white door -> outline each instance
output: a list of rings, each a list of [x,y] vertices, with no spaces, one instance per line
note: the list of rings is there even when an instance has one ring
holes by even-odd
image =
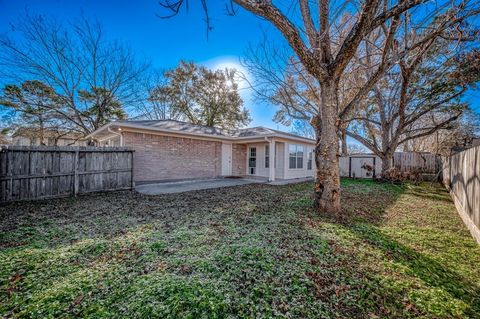
[[[221,170],[222,176],[231,176],[232,174],[232,144],[230,144],[222,143],[222,157],[221,164],[222,162]]]

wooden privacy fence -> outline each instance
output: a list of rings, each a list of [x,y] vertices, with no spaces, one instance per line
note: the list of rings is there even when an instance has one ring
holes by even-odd
[[[125,147],[41,147],[19,146],[0,146],[0,202],[61,197],[94,192],[129,189],[133,189],[133,150]]]
[[[395,152],[393,158],[393,163],[394,167],[401,171],[406,172],[411,172],[413,171],[420,172],[423,174],[437,174],[440,170],[442,166],[442,161],[440,156],[433,154],[429,153],[409,152]]]
[[[440,156],[428,153],[404,152],[395,152],[393,158],[393,166],[400,171],[405,172],[420,172],[423,178],[428,178],[430,179],[440,172],[442,165],[442,160]],[[369,178],[377,178],[381,176],[382,162],[381,157],[371,154],[356,154],[358,155],[353,155],[341,157],[339,162],[340,166],[340,175],[346,177]],[[374,168],[372,172],[367,172],[365,168],[367,165]]]
[[[443,181],[445,185],[450,192],[460,216],[469,229],[475,239],[480,243],[480,153],[480,145],[454,155],[443,160]]]

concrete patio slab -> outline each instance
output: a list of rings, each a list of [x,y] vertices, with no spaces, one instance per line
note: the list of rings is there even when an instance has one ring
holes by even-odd
[[[238,179],[221,178],[217,179],[193,180],[186,181],[166,182],[146,184],[136,186],[136,191],[148,195],[154,195],[176,193],[216,188],[236,186],[257,183],[265,183],[265,180],[257,179],[240,178]]]
[[[266,184],[271,185],[285,185],[299,183],[305,182],[312,181],[315,179],[311,177],[305,177],[307,178],[302,178],[283,180],[276,180],[272,182],[269,182]]]

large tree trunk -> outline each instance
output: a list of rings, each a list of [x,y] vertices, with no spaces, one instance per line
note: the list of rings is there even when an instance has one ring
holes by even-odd
[[[382,158],[382,169],[381,176],[384,177],[385,177],[385,173],[391,168],[393,167],[393,153],[391,152],[387,152],[386,154],[385,152]]]
[[[337,107],[337,92],[333,85],[326,88],[322,87],[322,108],[320,117],[313,121],[317,133],[315,154],[316,166],[315,195],[315,208],[320,212],[325,212],[332,215],[338,215],[340,212],[340,185],[338,156],[339,146],[338,124],[337,117],[338,112]]]

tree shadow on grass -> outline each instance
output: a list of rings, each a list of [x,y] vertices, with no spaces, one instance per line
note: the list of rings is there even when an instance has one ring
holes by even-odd
[[[325,229],[318,225],[313,227],[329,239],[339,237],[335,241],[339,245],[347,244],[343,252],[339,252],[349,260],[345,272],[350,273],[352,282],[360,281],[353,289],[358,290],[354,297],[356,306],[363,305],[372,312],[382,316],[403,318],[420,316],[433,317],[476,317],[480,311],[480,287],[473,281],[441,261],[419,249],[412,248],[391,236],[383,230],[382,226],[395,225],[398,217],[410,219],[414,226],[419,213],[412,210],[410,199],[434,205],[438,204],[443,205],[451,203],[450,195],[438,185],[394,185],[387,183],[349,181],[342,184],[342,213],[338,216],[321,215],[318,219],[314,210],[306,217],[326,224]],[[421,244],[421,240],[438,240],[426,237],[412,238],[412,244]],[[399,235],[403,230],[401,225],[399,230]],[[400,199],[403,195],[411,197]]]
[[[474,317],[480,313],[480,288],[456,272],[449,269],[441,263],[424,254],[421,253],[398,242],[371,225],[365,224],[356,224],[349,227],[352,231],[374,248],[379,249],[391,260],[402,265],[407,267],[409,273],[419,279],[428,287],[438,288],[446,292],[453,297],[462,301],[469,306],[466,314]]]
[[[428,184],[424,183],[423,187],[417,186],[412,185],[408,191],[409,194],[426,199],[433,200],[433,201],[452,202],[450,195],[447,190],[441,187],[440,185]]]
[[[389,183],[384,183],[372,181],[351,180],[347,180],[342,187],[342,194],[341,199],[342,213],[338,216],[323,216],[332,222],[347,225],[355,223],[363,222],[375,225],[379,225],[384,221],[386,209],[390,206],[394,204],[405,191],[406,189],[404,185],[397,185]]]
[[[388,217],[386,213],[397,201],[401,195],[409,195],[432,201],[451,202],[448,192],[444,191],[435,185],[408,185],[393,190],[387,185],[380,184],[376,185],[372,184],[369,190],[363,190],[360,195],[353,192],[342,192],[342,204],[343,212],[340,217],[322,216],[323,220],[337,225],[349,231],[375,251],[381,252],[388,260],[400,265],[408,277],[418,278],[426,289],[439,289],[443,292],[433,292],[435,298],[443,298],[439,295],[448,295],[467,305],[463,315],[475,317],[480,313],[480,288],[471,281],[442,263],[422,252],[406,246],[383,232],[381,227]],[[396,294],[398,299],[398,292],[393,292],[379,281],[377,291],[386,295],[391,307],[398,303],[394,299]],[[436,309],[441,313],[431,313],[427,305],[427,310],[420,310],[428,316],[459,316],[447,306]],[[416,287],[400,294],[405,294],[405,300],[412,300],[411,294],[422,294],[426,291],[415,291]],[[378,281],[375,274],[365,274],[369,282]],[[442,301],[430,299],[433,296],[424,296],[428,303],[437,303]],[[416,218],[400,208],[399,214],[406,214],[407,218]],[[413,304],[413,309],[407,313],[412,316],[412,311],[418,311]],[[411,278],[411,283],[415,284],[415,279]],[[354,249],[352,253],[356,254],[358,250]],[[390,278],[395,281],[394,277]]]

